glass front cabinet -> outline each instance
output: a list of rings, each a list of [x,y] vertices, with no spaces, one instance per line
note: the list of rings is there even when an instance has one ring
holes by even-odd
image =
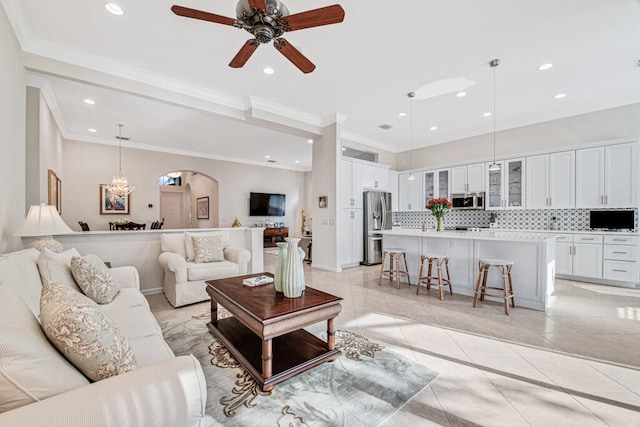
[[[442,170],[428,171],[424,172],[424,206],[426,206],[429,201],[434,198],[445,198],[451,201],[450,192],[450,169],[440,169]]]
[[[487,195],[486,193],[487,203],[486,207],[488,210],[505,209],[524,209],[524,168],[525,162],[523,158],[495,162],[500,165],[500,169],[495,171],[488,171],[490,163],[487,163]]]

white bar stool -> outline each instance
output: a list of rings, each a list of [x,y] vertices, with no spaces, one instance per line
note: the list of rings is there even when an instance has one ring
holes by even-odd
[[[388,277],[391,282],[396,281],[396,287],[400,289],[400,276],[402,275],[406,276],[408,284],[411,285],[406,258],[406,250],[399,248],[388,248],[383,251],[383,253],[380,276],[379,277],[379,285],[381,285],[382,279],[384,277]],[[404,262],[404,271],[400,269],[400,261],[401,257]],[[389,268],[385,270],[385,262],[389,257]]]
[[[479,258],[479,273],[474,296],[473,307],[476,307],[479,295],[481,301],[484,301],[484,295],[497,298],[502,298],[504,303],[505,314],[509,316],[509,298],[511,301],[511,306],[515,307],[514,295],[512,285],[511,270],[513,266],[513,261],[508,260],[485,258]],[[502,287],[497,287],[487,286],[487,280],[488,272],[491,267],[495,267],[500,271],[502,278]],[[491,294],[486,292],[487,289],[501,290],[503,294]]]
[[[440,300],[444,300],[444,293],[443,288],[448,285],[450,294],[453,295],[448,266],[448,254],[427,254],[421,256],[421,261],[419,277],[416,295],[420,294],[419,293],[421,283],[427,285],[427,290],[430,290],[431,286],[436,286],[439,288]],[[423,276],[424,261],[428,261],[428,266],[427,275]],[[437,272],[437,276],[433,276],[433,265],[435,264]],[[444,264],[446,275],[446,279],[443,275],[442,268]]]

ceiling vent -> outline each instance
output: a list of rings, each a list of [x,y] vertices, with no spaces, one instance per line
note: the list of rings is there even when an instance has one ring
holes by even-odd
[[[116,139],[124,141],[129,141],[130,139],[129,137],[115,136]]]
[[[381,124],[383,125],[379,125],[378,127],[384,130],[388,130],[392,128],[394,126],[387,124]]]

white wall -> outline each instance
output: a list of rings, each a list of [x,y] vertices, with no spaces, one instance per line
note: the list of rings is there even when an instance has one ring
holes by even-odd
[[[629,105],[537,124],[498,132],[496,136],[496,154],[498,158],[505,158],[538,151],[553,150],[559,148],[640,136],[640,103]],[[401,153],[397,155],[396,164],[397,170],[408,170],[410,166],[409,158],[413,157],[413,168],[424,168],[457,163],[470,163],[478,161],[491,161],[493,154],[493,134],[487,134]]]
[[[131,184],[137,186],[131,197],[131,216],[99,215],[99,185],[109,183],[117,169],[117,147],[68,140],[63,143],[64,172],[63,211],[62,217],[72,229],[79,230],[78,221],[86,221],[92,230],[107,230],[109,221],[126,218],[135,222],[150,223],[159,218],[159,199],[158,176],[171,170],[196,171],[219,181],[219,227],[230,227],[237,215],[242,225],[250,227],[257,222],[264,222],[264,217],[248,217],[250,192],[269,192],[287,194],[286,214],[284,218],[272,216],[272,220],[284,221],[292,235],[299,235],[300,223],[300,212],[306,199],[305,188],[305,173],[274,168],[256,166],[127,148],[123,145],[123,171]],[[153,208],[146,207],[151,203]]]
[[[193,220],[194,228],[214,228],[218,227],[219,219],[219,197],[218,182],[201,174],[190,175],[189,183],[191,187],[191,205],[193,209]],[[202,197],[209,197],[209,219],[197,219],[197,199]]]
[[[340,231],[338,227],[337,184],[338,165],[341,157],[340,124],[333,124],[323,129],[323,137],[315,139],[313,146],[313,164],[312,169],[313,185],[312,196],[313,234],[313,266],[319,268],[332,271],[340,271],[338,236]],[[319,208],[317,199],[321,196],[328,196],[328,208]]]
[[[12,235],[22,223],[26,213],[25,181],[26,175],[25,163],[26,91],[25,73],[21,59],[21,49],[6,16],[4,9],[0,6],[0,136],[0,180],[4,185],[0,186],[0,249],[0,254],[22,248],[21,239]]]

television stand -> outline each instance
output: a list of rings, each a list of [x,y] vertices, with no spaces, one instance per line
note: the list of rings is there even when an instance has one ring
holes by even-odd
[[[288,227],[270,227],[264,229],[264,248],[272,247],[276,247],[278,242],[284,242],[286,237],[288,237]]]

